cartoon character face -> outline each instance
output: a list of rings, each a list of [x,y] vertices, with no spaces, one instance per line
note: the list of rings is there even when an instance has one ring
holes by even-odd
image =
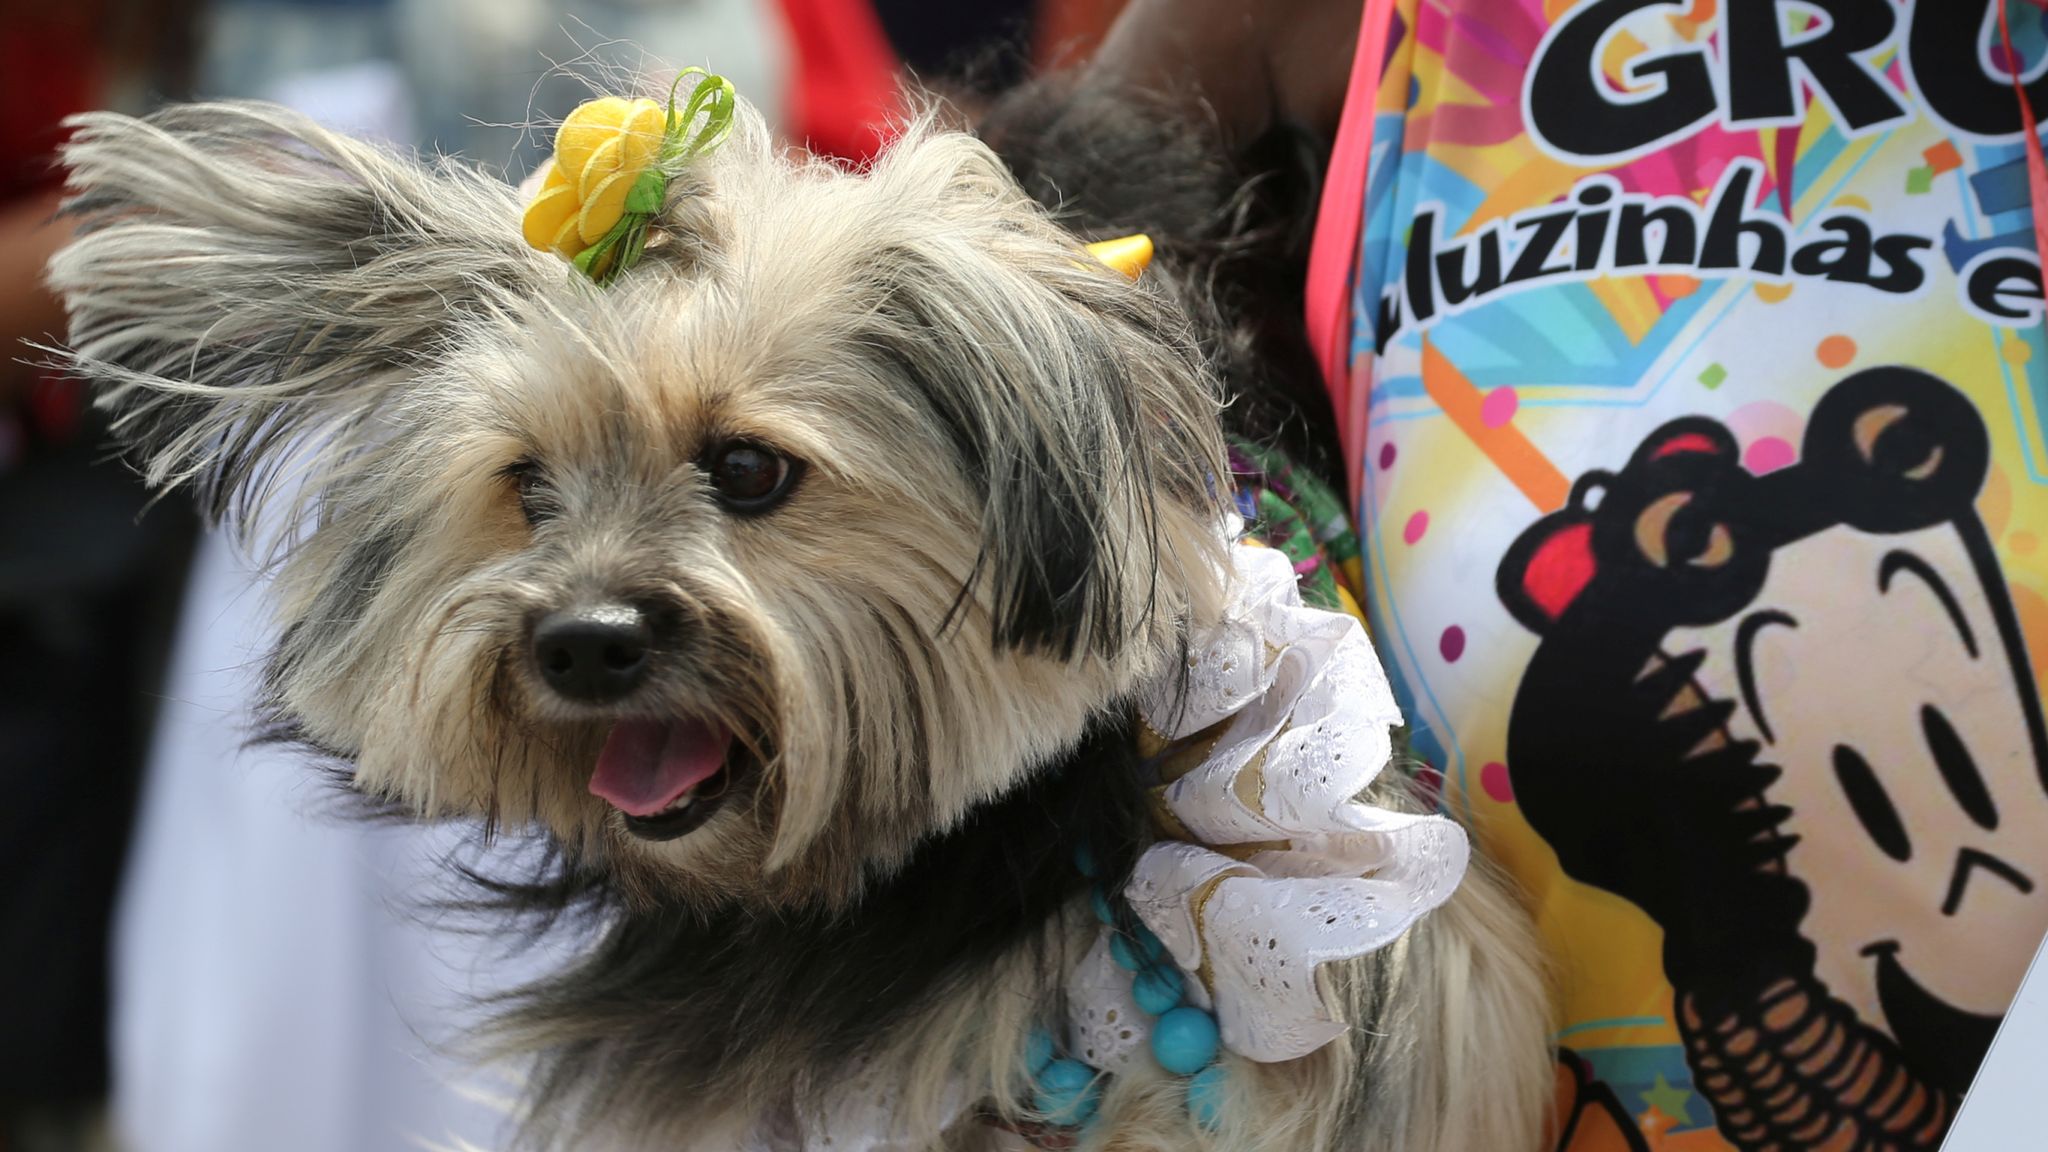
[[[1814,946],[1814,974],[1868,1023],[1888,1033],[1923,1073],[1954,1092],[1965,1090],[2048,923],[2048,755],[2038,696],[2001,571],[1973,504],[1988,469],[1989,443],[1981,418],[1961,394],[1937,379],[1904,369],[1876,369],[1844,380],[1814,408],[1798,464],[1758,478],[1740,469],[1734,439],[1711,420],[1677,420],[1648,439],[1622,474],[1582,479],[1573,508],[1529,530],[1501,569],[1503,599],[1551,645],[1572,651],[1571,667],[1625,671],[1695,659],[1689,691],[1665,709],[1715,705],[1722,720],[1702,745],[1756,744],[1755,759],[1778,768],[1757,803],[1786,809],[1762,835],[1789,837],[1782,864],[1811,896],[1799,933]],[[1579,868],[1598,882],[1597,862]]]
[[[1991,596],[1997,570],[1982,571],[1962,528],[1949,522],[1893,537],[1837,527],[1780,549],[1754,603],[1723,624],[1669,634],[1672,651],[1705,650],[1697,678],[1708,695],[1741,703],[1727,723],[1735,737],[1761,740],[1762,755],[1785,770],[1765,795],[1792,810],[1781,831],[1799,838],[1786,863],[1813,895],[1803,933],[1818,946],[1816,972],[1835,994],[1905,1043],[1914,1027],[1939,1027],[1944,1048],[1974,1030],[1985,1047],[2048,916],[2048,794],[2033,750],[2023,686],[2016,683]]]

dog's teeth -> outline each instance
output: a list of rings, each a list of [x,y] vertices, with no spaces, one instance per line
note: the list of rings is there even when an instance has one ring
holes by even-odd
[[[663,810],[670,812],[682,810],[690,806],[693,800],[693,796],[687,793],[671,803]]]

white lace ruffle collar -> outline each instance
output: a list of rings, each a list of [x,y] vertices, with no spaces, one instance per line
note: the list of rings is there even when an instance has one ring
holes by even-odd
[[[1186,695],[1177,702],[1165,686],[1143,705],[1142,718],[1160,737],[1175,741],[1220,725],[1220,733],[1196,767],[1166,785],[1160,800],[1188,838],[1159,840],[1143,854],[1124,893],[1139,918],[1158,936],[1186,978],[1187,998],[1216,1015],[1225,1049],[1257,1062],[1283,1061],[1308,1055],[1346,1030],[1316,989],[1317,965],[1363,955],[1384,946],[1449,897],[1465,871],[1469,851],[1464,829],[1441,816],[1395,813],[1357,800],[1391,758],[1391,728],[1402,721],[1386,677],[1361,625],[1350,615],[1303,606],[1288,559],[1277,550],[1241,543],[1231,549],[1233,601],[1221,625],[1192,651]],[[1106,927],[1068,978],[1066,1051],[1112,1074],[1148,1057],[1149,1020],[1132,998],[1132,974],[1113,964]],[[890,1085],[843,1084],[794,1118],[797,1131],[756,1132],[746,1151],[877,1152],[906,1146]]]
[[[1283,1061],[1308,1055],[1346,1030],[1319,994],[1314,969],[1325,962],[1359,957],[1386,945],[1450,896],[1468,864],[1465,830],[1443,816],[1396,813],[1357,800],[1391,758],[1391,728],[1402,721],[1387,678],[1361,625],[1347,614],[1304,607],[1289,560],[1277,550],[1240,543],[1232,549],[1234,599],[1220,627],[1191,653],[1186,697],[1162,689],[1143,705],[1142,718],[1159,736],[1176,741],[1221,724],[1221,732],[1199,764],[1164,787],[1162,801],[1187,838],[1161,840],[1144,852],[1124,893],[1136,914],[1160,939],[1186,978],[1190,1000],[1215,1012],[1225,1048],[1255,1062]],[[1096,1067],[1114,1072],[1146,1052],[1145,1018],[1132,1000],[1130,975],[1112,964],[1106,928],[1068,983],[1070,1050]]]

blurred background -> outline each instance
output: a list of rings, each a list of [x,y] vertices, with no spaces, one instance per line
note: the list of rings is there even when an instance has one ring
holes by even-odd
[[[40,287],[41,265],[66,236],[55,159],[65,115],[98,107],[133,112],[192,96],[262,97],[293,105],[337,127],[416,148],[461,155],[517,182],[550,148],[545,129],[590,93],[581,77],[622,68],[657,83],[693,63],[727,74],[790,142],[854,164],[871,154],[908,83],[936,88],[967,108],[1036,68],[1086,55],[1121,0],[0,0],[0,767],[0,1152],[378,1152],[468,1144],[498,1148],[518,1069],[476,1069],[454,1051],[477,998],[544,972],[570,943],[520,950],[475,934],[435,907],[463,829],[377,826],[345,819],[326,780],[288,752],[248,746],[250,696],[266,639],[258,570],[224,538],[201,529],[179,496],[154,504],[117,462],[79,390],[38,370],[29,342],[58,339],[62,312]]]

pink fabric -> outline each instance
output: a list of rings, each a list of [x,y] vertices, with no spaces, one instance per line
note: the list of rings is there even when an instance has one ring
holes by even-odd
[[[1307,333],[1338,415],[1346,459],[1362,460],[1360,446],[1352,441],[1363,434],[1363,416],[1369,381],[1352,379],[1349,353],[1351,292],[1369,172],[1377,93],[1395,8],[1394,0],[1365,0],[1348,90],[1323,190],[1308,265],[1305,299]],[[1347,475],[1353,505],[1357,502],[1359,478],[1354,468]]]
[[[1999,0],[1997,11],[1998,26],[2024,128],[2025,152],[2029,178],[2036,251],[2044,259],[2048,259],[2048,210],[2048,166],[2039,137],[2039,127],[2021,75],[2021,69],[2011,63],[2020,59],[2011,35],[2007,0]],[[2043,6],[2036,0],[2036,7]]]

